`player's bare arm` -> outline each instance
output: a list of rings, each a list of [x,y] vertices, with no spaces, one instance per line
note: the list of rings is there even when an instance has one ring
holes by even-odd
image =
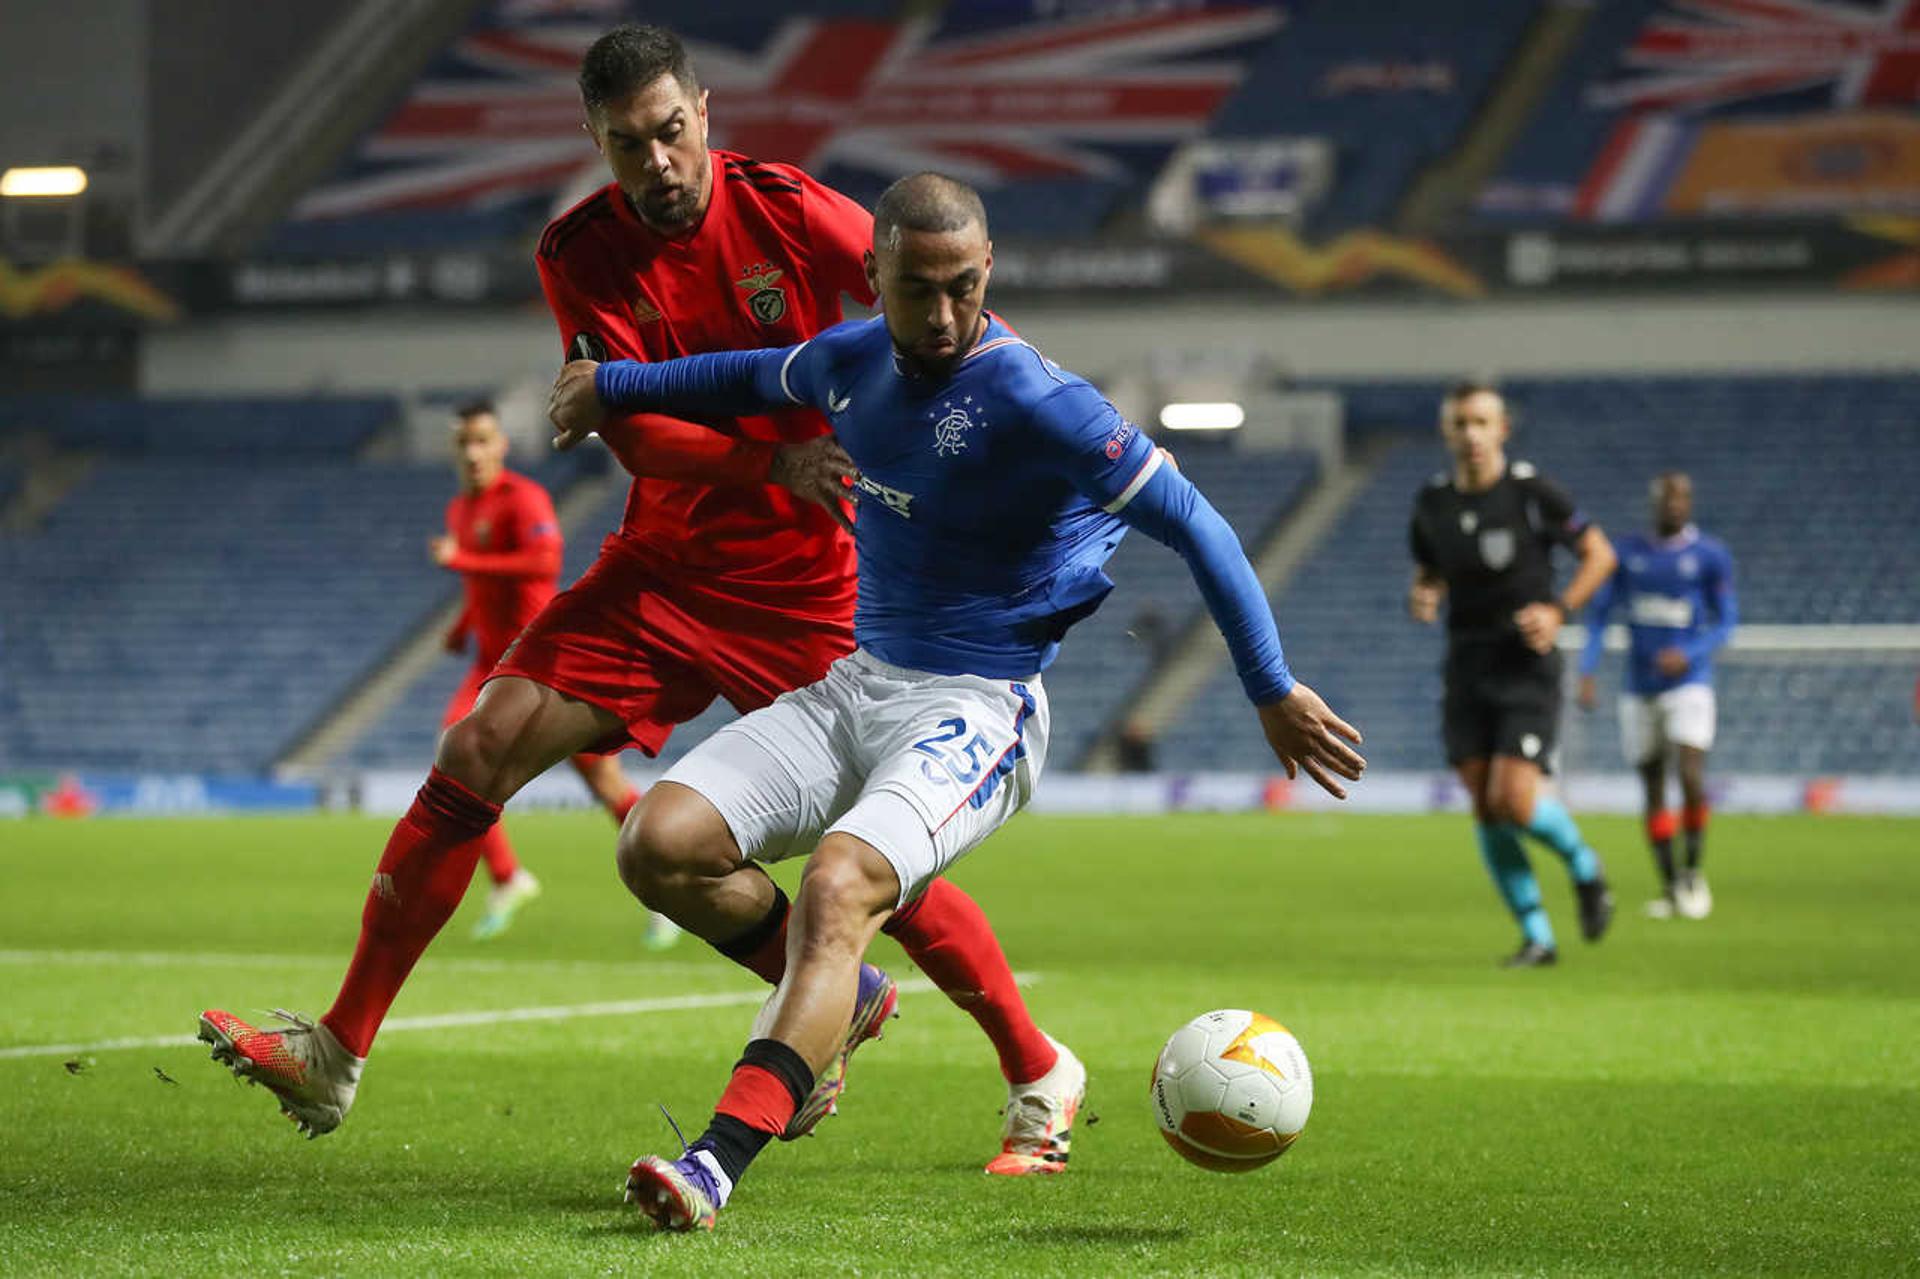
[[[1574,547],[1579,561],[1574,575],[1558,601],[1529,604],[1516,611],[1515,624],[1528,647],[1541,654],[1552,651],[1562,626],[1570,615],[1584,608],[1617,567],[1617,557],[1609,540],[1597,525],[1588,525]]]
[[[1431,624],[1437,621],[1446,589],[1444,579],[1434,570],[1423,565],[1415,567],[1409,588],[1407,603],[1409,615],[1418,623]]]
[[[799,443],[780,445],[773,451],[766,482],[788,489],[797,496],[822,506],[843,529],[852,530],[844,505],[850,494],[849,486],[858,478],[858,470],[843,449],[828,435]],[[596,388],[597,360],[571,360],[560,373],[550,394],[548,413],[555,429],[554,448],[565,452],[604,426],[609,413]]]
[[[600,362],[589,359],[576,359],[568,361],[557,377],[549,396],[548,415],[555,430],[553,447],[560,451],[570,450],[598,431],[606,421],[607,413],[595,390],[595,374]]]
[[[1301,770],[1335,798],[1346,798],[1346,791],[1336,778],[1358,781],[1365,768],[1365,759],[1352,747],[1362,742],[1361,732],[1332,712],[1318,694],[1305,685],[1297,682],[1284,698],[1256,707],[1267,742],[1284,767],[1288,777],[1295,780]]]
[[[837,441],[828,434],[798,444],[782,446],[775,454],[768,473],[769,481],[823,507],[844,530],[853,531],[843,505],[852,493],[851,485],[858,479],[858,469]]]

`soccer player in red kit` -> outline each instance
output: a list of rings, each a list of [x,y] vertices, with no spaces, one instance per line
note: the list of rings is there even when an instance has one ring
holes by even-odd
[[[551,497],[539,483],[506,468],[508,440],[492,404],[481,400],[456,410],[452,439],[460,490],[446,505],[446,533],[431,540],[430,553],[436,563],[462,576],[466,605],[445,639],[448,651],[459,653],[474,645],[474,661],[446,708],[442,727],[451,726],[471,711],[488,676],[513,639],[557,592],[564,544]],[[474,929],[476,939],[490,939],[507,929],[518,909],[541,891],[537,879],[518,862],[502,824],[496,823],[480,838],[481,855],[493,884],[485,913]],[[613,756],[578,753],[571,761],[598,802],[621,824],[639,798]],[[656,914],[650,922],[647,937],[650,949],[669,947],[679,931],[670,920]]]
[[[337,1000],[322,1020],[262,1030],[218,1009],[202,1014],[199,1031],[222,1063],[270,1088],[302,1130],[317,1135],[336,1127],[350,1106],[366,1052],[403,979],[457,904],[478,852],[470,851],[520,786],[568,754],[634,745],[650,754],[719,695],[744,712],[822,677],[830,664],[853,650],[854,559],[844,498],[854,470],[816,411],[689,421],[647,414],[609,420],[601,436],[635,478],[622,524],[587,573],[534,618],[493,671],[473,711],[443,734],[434,770],[386,846],[365,903],[361,938]],[[622,26],[598,39],[584,57],[580,77],[587,127],[616,180],[549,225],[535,259],[566,350],[599,358],[664,359],[687,354],[801,342],[841,320],[840,294],[874,301],[861,264],[872,224],[866,211],[797,170],[707,148],[707,102],[677,37],[657,28]],[[1011,1175],[1062,1172],[1086,1074],[1076,1057],[1034,1026],[985,915],[961,889],[939,879],[885,925],[923,971],[979,1024],[994,1044],[1010,1092],[1001,1150],[987,1170]],[[785,974],[788,896],[752,862],[646,862],[632,844],[633,820],[620,841],[621,876],[635,895],[773,985]],[[869,964],[841,1049],[783,1135],[809,1132],[840,1095],[848,1055],[894,1011],[893,982]]]

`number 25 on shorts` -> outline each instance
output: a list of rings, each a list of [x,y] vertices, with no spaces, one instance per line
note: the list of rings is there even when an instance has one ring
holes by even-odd
[[[921,770],[930,782],[943,783],[950,781],[965,785],[977,781],[993,758],[994,752],[984,733],[976,732],[961,745],[969,730],[965,718],[953,717],[938,722],[942,731],[915,742],[912,749],[926,757],[921,762]]]

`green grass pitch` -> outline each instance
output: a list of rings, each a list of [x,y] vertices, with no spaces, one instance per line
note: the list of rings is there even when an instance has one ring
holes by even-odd
[[[351,818],[0,823],[0,1272],[34,1273],[917,1274],[1882,1274],[1920,1271],[1920,825],[1892,821],[1722,818],[1711,835],[1716,914],[1706,923],[1655,923],[1638,915],[1652,876],[1634,822],[1593,818],[1587,830],[1612,867],[1622,912],[1604,945],[1581,944],[1559,863],[1535,854],[1563,942],[1559,969],[1514,973],[1492,965],[1513,943],[1462,818],[1281,817],[1021,818],[958,869],[997,924],[1040,1023],[1082,1054],[1099,1123],[1080,1125],[1066,1176],[1016,1182],[983,1177],[1004,1093],[984,1038],[936,993],[904,995],[901,1020],[856,1060],[843,1112],[810,1141],[768,1149],[710,1235],[655,1237],[618,1196],[633,1157],[676,1149],[656,1102],[697,1131],[738,1051],[757,1002],[756,983],[692,942],[661,958],[641,952],[638,914],[615,880],[605,818],[565,814],[511,817],[509,829],[548,890],[499,941],[469,942],[477,890],[417,972],[393,1016],[549,1008],[553,1019],[390,1029],[378,1044],[349,1123],[316,1143],[299,1140],[263,1091],[241,1088],[193,1045],[97,1047],[103,1041],[189,1035],[200,1007],[325,1009],[354,939],[363,889],[388,824]],[[1318,1072],[1307,1133],[1278,1164],[1238,1178],[1188,1168],[1156,1136],[1145,1085],[1159,1043],[1189,1016],[1217,1006],[1253,1006],[1299,1034]],[[700,993],[721,996],[716,1007],[608,1015],[581,1006]],[[907,976],[903,955],[883,939],[877,958]]]

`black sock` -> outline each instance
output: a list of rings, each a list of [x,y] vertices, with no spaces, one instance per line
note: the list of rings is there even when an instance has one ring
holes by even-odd
[[[1685,831],[1685,841],[1684,848],[1686,868],[1690,873],[1698,870],[1702,859],[1704,839],[1704,829],[1690,829]]]
[[[731,1115],[715,1114],[705,1132],[690,1148],[710,1151],[728,1179],[736,1184],[752,1161],[776,1134],[759,1130]],[[775,1076],[784,1085],[797,1109],[813,1091],[814,1075],[803,1059],[788,1045],[772,1039],[758,1039],[749,1042],[734,1069],[748,1065],[756,1066]]]
[[[776,884],[774,888],[774,899],[766,915],[758,922],[734,938],[711,944],[720,954],[739,963],[744,962],[769,941],[785,922],[790,910],[789,896]]]
[[[716,1114],[701,1137],[688,1148],[690,1152],[704,1150],[712,1154],[729,1181],[736,1184],[752,1161],[771,1140],[774,1135],[751,1127],[733,1116]]]
[[[1675,877],[1675,868],[1673,842],[1670,838],[1649,840],[1651,845],[1661,880],[1663,891],[1671,893]]]

